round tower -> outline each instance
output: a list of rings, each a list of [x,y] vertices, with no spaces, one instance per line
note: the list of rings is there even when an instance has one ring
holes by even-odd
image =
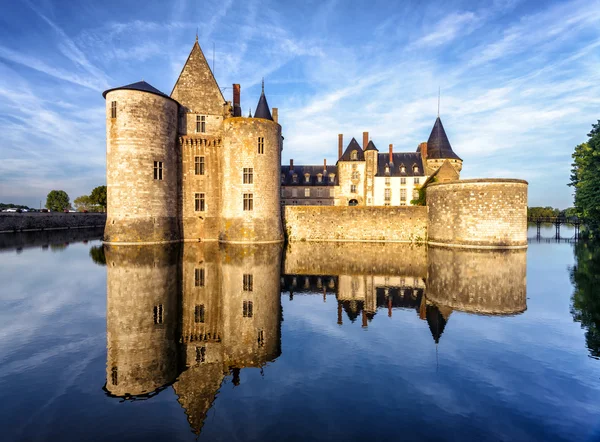
[[[106,101],[107,153],[107,218],[104,238],[107,243],[155,243],[176,241],[181,238],[178,212],[179,164],[179,154],[176,147],[178,103],[144,81],[103,92]]]
[[[222,166],[221,223],[219,238],[220,242],[282,242],[283,238],[280,201],[281,186],[280,179],[282,142],[281,127],[271,114],[264,92],[264,79],[262,92],[253,118],[234,117],[226,119],[223,124],[223,145],[221,161]]]

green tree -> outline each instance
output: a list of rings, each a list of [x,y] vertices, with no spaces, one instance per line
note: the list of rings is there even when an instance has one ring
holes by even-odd
[[[542,217],[554,217],[559,216],[561,210],[548,206],[544,207],[528,207],[527,212],[527,216],[535,218]]]
[[[68,194],[62,190],[52,190],[47,196],[47,201],[45,207],[53,211],[61,211],[71,208]]]
[[[90,211],[92,205],[90,201],[90,197],[87,195],[84,195],[77,197],[74,201],[75,208],[79,211],[83,211],[85,210]]]
[[[104,251],[104,247],[102,245],[98,246],[93,246],[90,248],[89,255],[92,258],[93,262],[99,265],[104,266],[106,265],[106,260]]]
[[[107,204],[107,190],[105,185],[99,186],[93,189],[90,196],[90,201],[92,204],[100,206],[105,212]]]
[[[581,241],[576,244],[574,248],[576,263],[570,270],[571,281],[574,287],[574,292],[571,299],[571,313],[575,321],[580,322],[582,328],[586,330],[585,336],[587,346],[591,355],[596,358],[600,358],[600,242],[596,240],[594,241]]]
[[[573,187],[575,191],[574,196],[575,207],[578,216],[585,219],[588,229],[592,232],[597,232],[600,227],[600,119],[597,124],[592,124],[592,130],[588,135],[589,139],[585,142],[575,147],[574,153],[572,155],[573,160],[569,185]]]

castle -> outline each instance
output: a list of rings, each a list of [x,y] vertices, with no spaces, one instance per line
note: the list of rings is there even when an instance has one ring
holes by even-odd
[[[338,135],[338,164],[318,166],[281,165],[283,138],[276,108],[270,109],[263,88],[253,116],[243,117],[240,102],[240,84],[233,84],[233,101],[226,101],[196,40],[169,97],[144,81],[105,91],[107,138],[107,218],[104,238],[107,243],[132,244],[189,241],[217,241],[225,243],[270,243],[284,241],[284,227],[288,239],[317,240],[427,242],[437,244],[496,247],[526,247],[527,182],[520,180],[459,180],[463,162],[452,148],[438,115],[428,140],[412,152],[394,152],[390,143],[388,153],[380,153],[365,131],[362,146],[353,138],[343,152],[343,135]],[[414,200],[424,203],[420,188],[434,189],[427,192],[427,207],[406,207]],[[336,206],[336,210],[306,212],[307,206]],[[312,230],[307,236],[302,232],[307,226]]]

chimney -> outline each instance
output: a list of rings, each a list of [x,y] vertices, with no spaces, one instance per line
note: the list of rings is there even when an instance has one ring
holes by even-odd
[[[274,122],[277,123],[278,123],[278,108],[273,108],[272,111],[272,117]]]
[[[327,169],[327,161],[328,160],[324,159],[324,171],[328,170]]]
[[[389,163],[392,164],[393,162],[393,144],[389,144]]]
[[[423,160],[426,160],[427,156],[427,142],[423,142],[419,144],[419,146],[421,154]]]
[[[293,163],[293,159],[290,159],[290,171],[293,171],[294,170]]]
[[[339,134],[338,137],[338,160],[341,159],[343,152],[343,134]]]
[[[369,140],[369,133],[367,132],[363,132],[363,150],[366,150]]]
[[[233,112],[234,112],[233,116],[236,117],[241,117],[240,96],[240,84],[233,84]]]

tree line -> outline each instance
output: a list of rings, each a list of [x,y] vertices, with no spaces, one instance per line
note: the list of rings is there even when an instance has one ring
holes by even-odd
[[[106,186],[98,186],[92,190],[91,195],[83,195],[76,198],[73,202],[75,209],[80,212],[105,212],[107,205]],[[65,210],[72,210],[73,206],[70,201],[69,195],[63,190],[51,190],[47,196],[45,207],[50,210],[61,212]]]
[[[544,217],[542,218],[553,217],[572,217],[577,216],[577,212],[573,207],[561,210],[560,209],[548,206],[544,207],[527,207],[527,214],[528,218],[537,218]]]

